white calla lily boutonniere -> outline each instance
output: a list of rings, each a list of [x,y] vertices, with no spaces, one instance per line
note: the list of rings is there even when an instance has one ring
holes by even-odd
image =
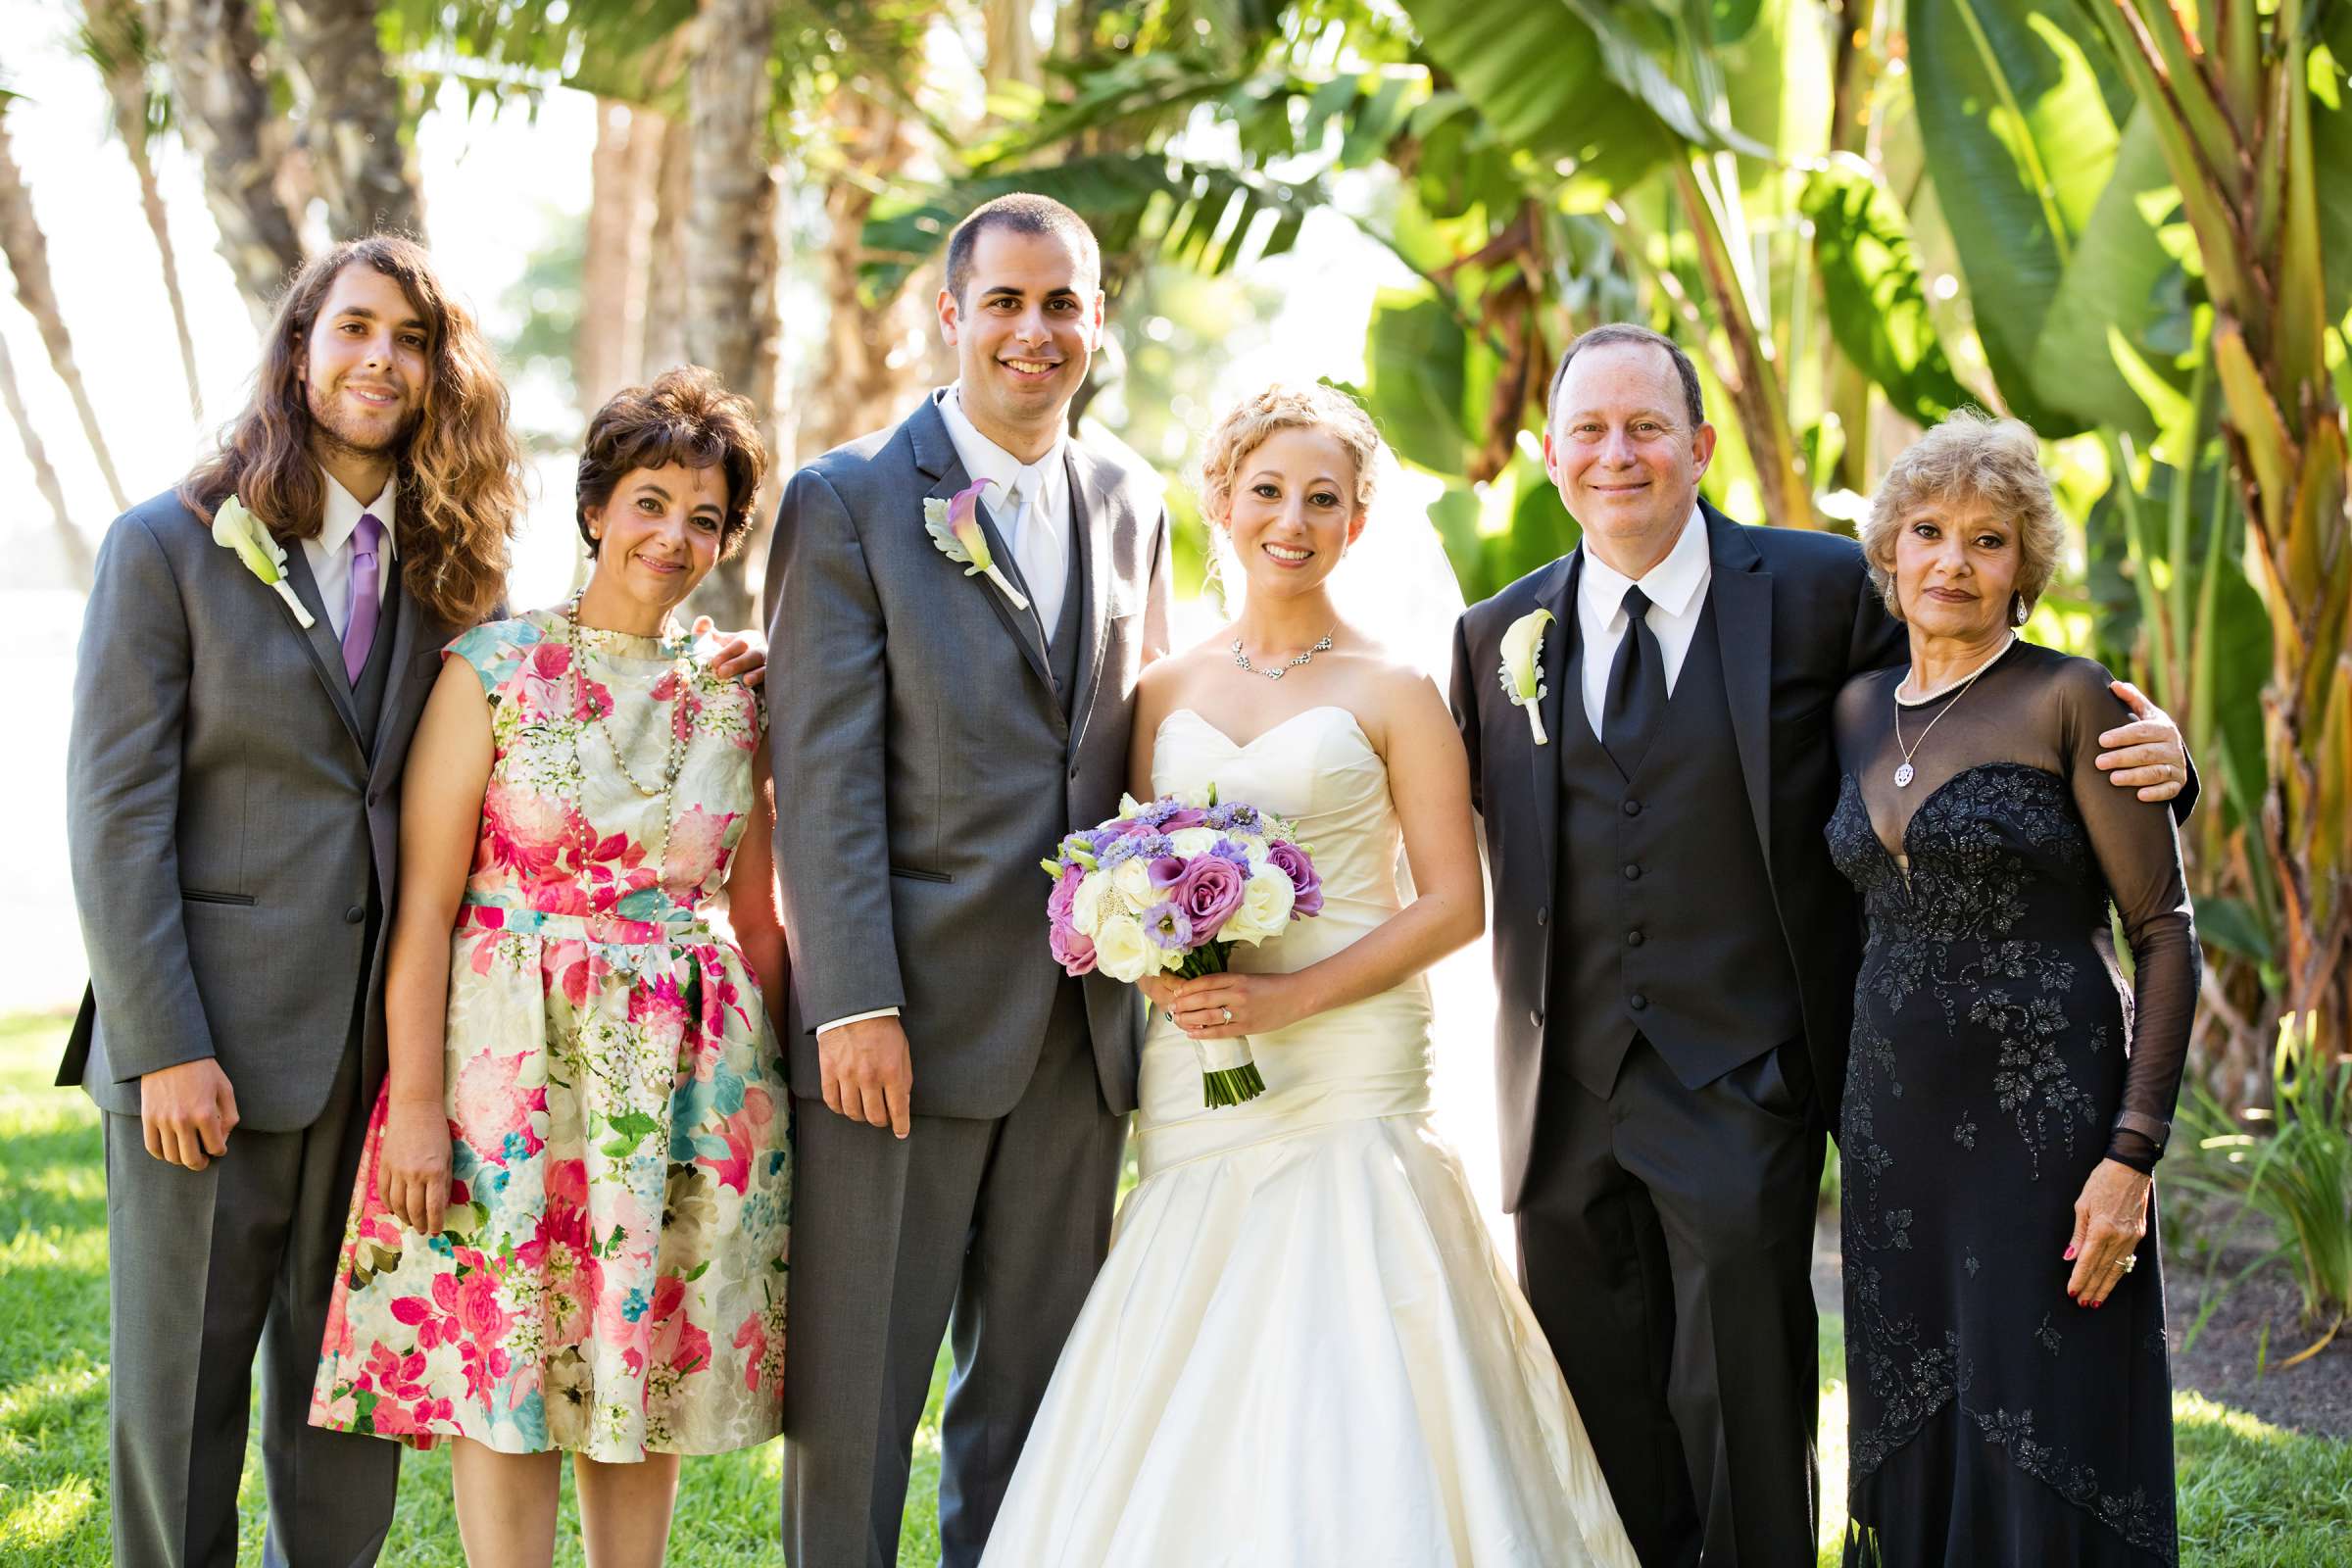
[[[1539,747],[1548,743],[1541,717],[1540,703],[1547,694],[1542,658],[1544,629],[1555,618],[1550,611],[1540,609],[1512,622],[1500,640],[1500,682],[1511,704],[1526,711],[1534,742]]]
[[[924,499],[925,526],[937,548],[951,561],[966,566],[965,576],[982,575],[1005,596],[1016,611],[1027,611],[1029,603],[996,565],[977,513],[979,495],[991,482],[983,478],[947,499],[933,497]]]
[[[217,545],[231,549],[257,578],[273,589],[292,612],[301,627],[307,630],[314,626],[314,618],[301,603],[285,575],[285,550],[233,494],[219,504],[212,524],[212,536]]]

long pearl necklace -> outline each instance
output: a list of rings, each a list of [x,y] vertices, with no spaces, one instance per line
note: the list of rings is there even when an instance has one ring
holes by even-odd
[[[575,723],[571,736],[573,769],[582,798],[578,803],[582,841],[582,871],[592,863],[596,835],[585,808],[585,772],[580,754],[580,734],[591,727],[601,734],[620,775],[641,798],[662,800],[662,852],[655,858],[656,886],[660,885],[674,817],[674,790],[688,753],[692,729],[686,707],[692,672],[691,653],[683,651],[673,659],[671,673],[672,696],[667,728],[667,742],[661,783],[650,786],[635,775],[604,713],[583,700],[582,679],[586,651],[580,615],[581,593],[575,593],[564,608],[565,641],[568,652],[569,708]],[[664,623],[662,641],[671,641],[671,628]]]

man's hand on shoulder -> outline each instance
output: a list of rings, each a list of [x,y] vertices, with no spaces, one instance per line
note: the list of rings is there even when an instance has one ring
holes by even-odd
[[[766,638],[760,630],[749,629],[728,634],[712,657],[712,669],[720,676],[739,680],[750,687],[763,684],[766,662]],[[690,635],[695,640],[717,634],[711,617],[698,616],[692,626]]]
[[[239,1122],[233,1088],[216,1058],[207,1056],[140,1076],[142,1133],[145,1147],[150,1155],[199,1172],[225,1152],[228,1134]]]
[[[2150,803],[2169,802],[2180,793],[2189,777],[2184,741],[2176,723],[2130,682],[2112,681],[2111,690],[2133,712],[2132,722],[2103,732],[2098,739],[2104,750],[2095,760],[2097,767],[2110,773],[2110,782],[2117,787],[2136,789],[2139,801]]]
[[[911,1055],[901,1018],[887,1014],[821,1029],[817,1036],[823,1101],[829,1109],[857,1121],[887,1128],[902,1140],[910,1133]]]

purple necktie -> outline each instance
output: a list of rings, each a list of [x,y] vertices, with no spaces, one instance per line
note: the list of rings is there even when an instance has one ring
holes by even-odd
[[[352,536],[354,555],[350,583],[351,595],[342,641],[347,677],[356,686],[369,655],[379,613],[377,551],[382,537],[382,523],[371,514],[363,514]]]

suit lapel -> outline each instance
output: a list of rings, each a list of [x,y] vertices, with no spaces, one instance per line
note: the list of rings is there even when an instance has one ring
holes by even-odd
[[[401,592],[392,627],[391,665],[378,722],[371,782],[397,769],[406,752],[406,740],[438,674],[437,661],[420,675],[413,668],[424,634],[423,612],[413,594]]]
[[[1710,588],[1732,727],[1754,824],[1769,867],[1771,839],[1769,733],[1773,578],[1743,527],[1702,502],[1713,564]]]
[[[909,434],[918,470],[933,481],[925,499],[948,499],[971,482],[937,408],[937,395],[918,408],[909,420]],[[962,579],[967,590],[982,593],[1004,629],[1013,637],[1039,681],[1051,692],[1054,685],[1043,633],[1032,599],[1029,610],[1018,610],[984,576]],[[1020,575],[991,518],[986,504],[974,511],[999,568],[1012,581]],[[959,573],[966,569],[941,558],[942,568]]]
[[[1545,629],[1543,645],[1545,694],[1538,700],[1549,746],[1538,747],[1527,737],[1534,820],[1547,882],[1557,874],[1556,845],[1561,792],[1556,748],[1563,744],[1572,666],[1571,656],[1576,636],[1575,596],[1581,570],[1582,548],[1561,559],[1539,593],[1539,608],[1549,610],[1555,618]]]
[[[1071,543],[1081,554],[1081,571],[1084,593],[1079,629],[1080,661],[1072,700],[1073,734],[1069,751],[1075,756],[1083,739],[1106,648],[1113,541],[1107,536],[1113,520],[1108,495],[1100,482],[1092,460],[1084,460],[1074,442],[1065,449],[1071,499]]]
[[[368,738],[362,732],[347,676],[343,667],[343,654],[300,540],[286,547],[286,576],[312,617],[313,624],[305,631],[276,594],[271,596],[287,625],[301,638],[318,678],[336,711],[364,757],[369,750]]]

